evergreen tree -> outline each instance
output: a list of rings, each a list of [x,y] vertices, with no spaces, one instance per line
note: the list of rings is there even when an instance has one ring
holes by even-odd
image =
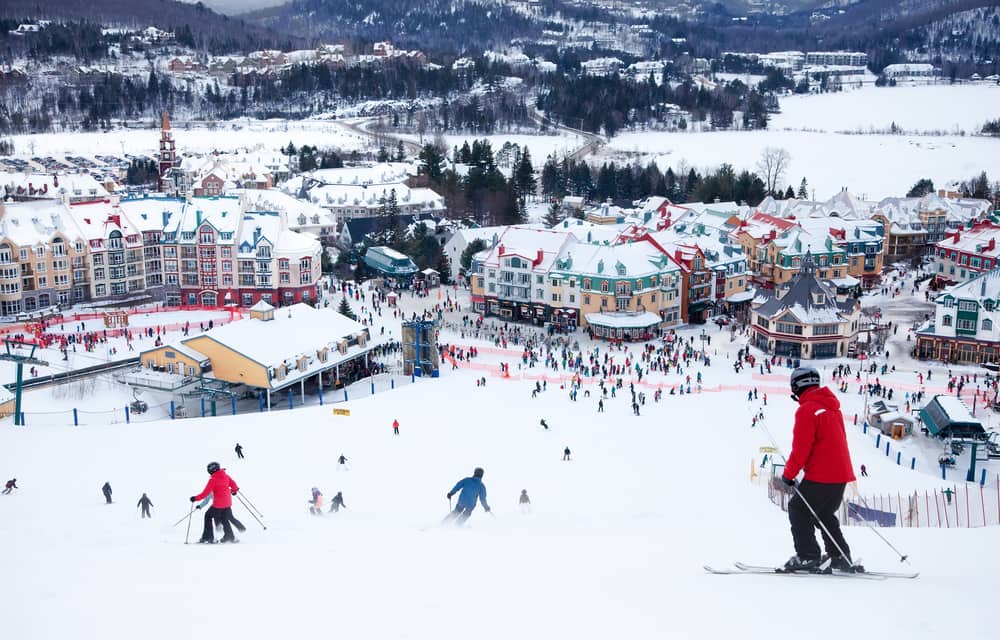
[[[488,248],[488,246],[484,240],[477,238],[470,242],[460,256],[460,268],[463,273],[468,272],[471,267],[471,262],[472,258],[475,254]]]
[[[388,162],[390,158],[385,146],[380,146],[378,150],[376,158],[377,162],[383,163],[384,162]]]
[[[546,213],[544,220],[549,227],[554,227],[562,221],[563,217],[560,205],[558,201],[553,201],[550,205]]]
[[[529,150],[525,148],[515,168],[514,175],[514,181],[523,203],[527,196],[534,195],[537,187],[537,181],[535,177]]]
[[[403,140],[399,140],[397,144],[397,150],[395,158],[395,162],[403,162],[405,159],[405,150]]]
[[[550,197],[561,198],[564,194],[560,193],[559,186],[559,167],[554,157],[550,155],[543,166],[541,177],[541,188],[543,196]]]
[[[431,144],[425,144],[422,148],[419,154],[420,165],[418,169],[419,173],[426,175],[431,182],[435,184],[439,184],[442,178],[443,172],[444,157],[438,148]]]
[[[915,183],[907,193],[905,197],[918,198],[936,191],[932,180],[928,178],[922,178]]]
[[[796,195],[799,199],[808,200],[808,188],[807,181],[805,177],[803,177]]]
[[[795,192],[792,186],[790,185],[789,185],[785,193],[785,199],[788,199],[795,198]]]
[[[340,314],[352,319],[353,320],[357,319],[348,302],[346,296],[342,297],[342,298],[337,310]]]

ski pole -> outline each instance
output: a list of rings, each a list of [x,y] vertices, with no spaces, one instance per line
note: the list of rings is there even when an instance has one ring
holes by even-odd
[[[847,561],[852,570],[855,566],[853,561],[831,534],[829,530],[819,517],[813,508],[802,494],[797,483],[791,485],[796,494],[803,503],[827,537],[833,544],[841,555],[841,558]],[[765,423],[761,420],[760,424],[762,428],[767,435],[775,450],[787,464],[787,458],[768,429]]]
[[[242,500],[249,509],[253,509],[261,518],[265,517],[263,515],[255,506],[245,494],[241,489],[237,495],[240,496],[241,502]]]
[[[192,507],[191,511],[186,515],[184,516],[172,525],[172,527],[176,527],[178,525],[183,522],[192,515],[194,510],[195,510],[195,507]]]
[[[266,526],[257,515],[247,504],[241,494],[237,493],[237,497],[241,503],[248,511],[255,520],[261,525],[264,530],[268,530]]]
[[[185,544],[188,544],[189,540],[189,536],[191,523],[191,517],[194,511],[194,508],[192,508],[188,515],[187,531],[185,537]]]
[[[866,520],[865,522],[867,527],[875,534],[900,557],[900,562],[907,562],[909,565],[908,555],[900,552],[884,535],[880,533],[876,527],[872,525]],[[867,500],[859,494],[859,496],[866,509],[873,511],[868,505]]]

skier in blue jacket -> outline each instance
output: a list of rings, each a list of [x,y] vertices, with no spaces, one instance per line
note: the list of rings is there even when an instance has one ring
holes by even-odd
[[[486,499],[486,490],[482,480],[484,469],[476,467],[472,477],[467,477],[459,481],[447,495],[450,501],[454,494],[461,491],[456,507],[446,519],[446,521],[454,519],[459,526],[469,518],[476,505],[477,500],[481,502],[484,509],[488,514],[491,510]]]

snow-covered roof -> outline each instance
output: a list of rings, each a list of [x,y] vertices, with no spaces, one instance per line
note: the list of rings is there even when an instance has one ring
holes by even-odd
[[[499,264],[500,256],[517,255],[534,262],[538,260],[538,253],[541,252],[541,261],[533,267],[540,270],[547,271],[566,244],[576,242],[571,234],[549,230],[530,228],[522,226],[514,226],[507,229],[499,239],[497,245],[490,249],[484,264],[495,266]]]
[[[759,315],[774,321],[789,312],[801,322],[806,324],[829,323],[837,323],[845,321],[859,306],[856,300],[838,302],[835,291],[815,277],[816,268],[811,256],[807,254],[803,260],[801,270],[790,282],[787,290],[780,298],[776,295],[768,299],[754,311]]]
[[[614,328],[643,328],[658,325],[662,320],[658,314],[651,312],[633,312],[631,313],[624,312],[620,313],[594,313],[586,314],[586,319],[588,324],[605,327]]]
[[[289,377],[296,373],[294,367],[297,360],[303,356],[314,358],[320,349],[328,347],[331,351],[327,365],[344,360],[338,357],[337,346],[339,341],[361,333],[366,330],[362,324],[327,308],[316,309],[307,304],[300,303],[274,310],[273,320],[244,319],[213,328],[203,335],[227,347],[264,366],[275,367],[287,364],[291,367]],[[287,384],[288,378],[280,381],[271,380],[272,387]],[[356,355],[358,348],[353,347],[348,356]],[[199,337],[183,341],[189,343]],[[310,374],[314,374],[316,369],[309,369]]]
[[[49,242],[58,232],[71,242],[84,237],[82,231],[64,203],[53,200],[36,200],[32,201],[5,203],[0,208],[0,238],[9,240],[18,246],[23,247]]]
[[[89,240],[102,240],[108,238],[113,231],[119,231],[125,238],[134,237],[138,238],[142,235],[138,227],[131,221],[129,216],[119,206],[108,201],[100,201],[79,203],[70,205],[70,211],[84,237]]]
[[[1000,301],[1000,269],[994,269],[983,273],[967,282],[950,287],[945,290],[935,298],[935,302],[942,301],[947,297],[963,300],[989,300]]]
[[[950,395],[939,395],[934,397],[937,402],[946,413],[949,419],[956,422],[968,422],[977,423],[980,421],[973,417],[969,409],[962,400]]]
[[[971,229],[960,229],[951,233],[947,234],[945,238],[936,244],[937,248],[991,257],[1000,257],[1000,227],[989,222],[984,222],[976,225]]]

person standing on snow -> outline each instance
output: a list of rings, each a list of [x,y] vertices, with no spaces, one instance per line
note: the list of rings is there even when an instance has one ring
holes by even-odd
[[[399,435],[399,423],[398,419],[394,419],[393,424],[392,423],[394,435]]]
[[[455,493],[461,492],[455,508],[445,519],[445,522],[454,519],[457,525],[464,523],[470,516],[476,505],[477,500],[482,503],[484,510],[489,514],[491,510],[486,499],[486,490],[482,480],[484,469],[476,467],[472,477],[467,477],[459,481],[447,495],[449,501]]]
[[[16,478],[11,478],[13,479],[6,481],[4,489],[2,493],[4,495],[11,494],[12,490],[18,488],[16,484]]]
[[[564,450],[564,454],[563,461],[567,461],[571,460],[570,455],[571,457],[571,452],[568,446]]]
[[[820,374],[814,367],[801,367],[793,372],[790,379],[792,396],[800,405],[795,415],[792,450],[786,462],[782,478],[785,484],[796,489],[787,507],[796,554],[785,563],[787,571],[815,571],[823,565],[814,529],[820,528],[831,568],[846,571],[864,571],[860,566],[852,564],[848,545],[841,531],[837,515],[847,483],[855,480],[839,401],[829,388],[820,386]],[[804,469],[804,479],[797,483],[795,477]]]
[[[142,496],[137,504],[137,507],[141,507],[141,518],[151,518],[150,511],[149,512],[150,507],[154,506],[150,499],[148,498],[146,493],[143,493]]]
[[[331,501],[330,512],[339,512],[340,507],[347,509],[342,496],[342,492],[338,492]]]
[[[106,500],[106,504],[112,504],[112,489],[110,483],[106,482],[102,487],[102,492]]]
[[[519,506],[522,514],[527,514],[531,512],[531,502],[526,490],[526,489],[521,492],[519,499]]]
[[[346,458],[342,453],[338,459],[338,462],[340,466],[341,469],[346,469],[347,458]]]
[[[236,542],[230,523],[232,516],[232,496],[236,495],[239,489],[238,485],[226,473],[217,462],[212,462],[207,465],[207,471],[210,475],[210,479],[201,493],[190,497],[190,501],[195,502],[203,499],[212,494],[212,506],[206,513],[204,530],[199,543],[215,543],[212,527],[212,521],[222,524],[224,535],[220,542]]]
[[[235,451],[239,459],[244,459],[243,450],[243,448],[240,443],[237,443],[235,447]]]

